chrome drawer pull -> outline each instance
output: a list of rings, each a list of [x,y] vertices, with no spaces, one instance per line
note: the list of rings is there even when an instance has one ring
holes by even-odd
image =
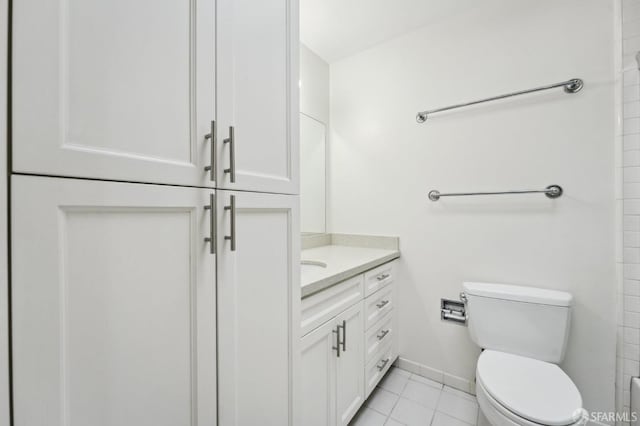
[[[229,144],[230,166],[229,168],[224,169],[224,173],[230,175],[230,182],[235,183],[236,178],[235,155],[235,136],[234,127],[230,125],[229,130],[229,137],[224,139],[222,143]]]
[[[382,340],[390,331],[388,328],[387,330],[383,330],[380,334],[377,335],[377,339],[380,340]]]
[[[381,364],[375,366],[377,367],[379,371],[382,371],[386,366],[390,360],[390,358],[386,358],[386,359],[381,361]]]
[[[231,245],[231,251],[236,251],[236,210],[235,195],[230,195],[230,205],[224,206],[224,210],[230,210],[230,235],[225,235],[224,239],[230,241]]]
[[[341,327],[340,325],[337,325],[335,330],[332,330],[332,333],[336,334],[336,346],[333,346],[332,349],[336,350],[338,359],[340,356],[340,335],[339,331]]]
[[[216,144],[217,140],[216,133],[216,122],[214,119],[211,123],[211,129],[209,134],[205,135],[205,140],[211,140],[211,144],[210,165],[205,167],[204,170],[210,172],[210,181],[215,181],[216,177],[216,151],[217,149]]]
[[[210,225],[210,233],[209,237],[205,237],[204,241],[210,244],[210,254],[216,254],[216,231],[217,221],[216,216],[217,212],[215,204],[215,194],[210,194],[209,204],[203,208],[210,211]]]
[[[383,300],[383,301],[375,305],[379,308],[380,309],[381,309],[389,303],[389,300]]]
[[[378,276],[377,275],[377,280],[380,281],[381,281],[389,277],[391,275],[389,274],[382,274]]]

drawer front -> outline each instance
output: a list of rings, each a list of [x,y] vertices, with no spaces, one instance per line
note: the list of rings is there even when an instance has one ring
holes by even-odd
[[[365,337],[365,362],[368,362],[375,357],[391,342],[395,339],[395,334],[393,313],[393,310],[386,314],[383,318],[366,332]]]
[[[390,284],[394,281],[395,270],[394,266],[396,262],[392,261],[382,265],[365,273],[364,275],[365,297],[366,297],[374,293],[380,289]]]
[[[394,291],[395,285],[392,283],[381,290],[370,296],[365,299],[365,330],[367,330],[379,321],[389,312],[393,309],[395,303],[394,300]]]
[[[303,336],[363,299],[363,275],[359,275],[306,298],[301,301],[301,335]]]
[[[365,372],[365,398],[368,397],[385,374],[388,371],[395,360],[396,356],[394,345],[388,344],[380,354],[374,358],[367,364]]]

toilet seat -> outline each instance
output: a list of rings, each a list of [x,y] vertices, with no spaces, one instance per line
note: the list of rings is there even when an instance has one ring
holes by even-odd
[[[582,401],[579,391],[571,380],[557,365],[517,355],[489,350],[485,350],[479,358],[476,377],[477,381],[479,402],[483,405],[490,405],[499,415],[511,421],[504,424],[563,426],[571,425],[578,422]]]

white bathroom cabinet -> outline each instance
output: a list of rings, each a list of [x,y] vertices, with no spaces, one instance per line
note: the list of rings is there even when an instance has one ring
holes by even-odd
[[[23,176],[13,176],[12,181],[12,326],[14,414],[16,425],[62,426],[67,424],[165,426],[195,424],[216,425],[216,259],[203,239],[209,232],[209,213],[202,208],[209,204],[213,190],[192,188]]]
[[[217,0],[218,18],[218,144],[220,164],[218,171],[219,187],[226,189],[286,193],[298,193],[299,183],[299,147],[298,52],[298,0]],[[233,142],[223,142],[229,138],[233,126]],[[231,167],[234,171],[233,181]]]
[[[303,334],[301,341],[301,408],[302,424],[324,426],[347,425],[397,357],[396,331],[393,299],[396,290],[393,261],[335,285],[303,299],[302,304],[301,329]],[[364,297],[367,284],[369,289],[369,297]]]
[[[22,173],[194,186],[294,194],[298,192],[298,21],[297,0],[199,0],[166,2],[117,0],[98,2],[70,2],[59,0],[21,0],[14,5],[12,13],[12,119],[13,171]]]
[[[298,154],[298,0],[85,1],[21,0],[12,6],[12,195],[11,220],[13,393],[15,425],[190,425],[297,425],[300,317]]]
[[[218,247],[218,343],[219,421],[221,425],[283,425],[292,424],[294,389],[292,384],[297,373],[299,356],[298,333],[292,326],[291,317],[299,321],[299,206],[298,197],[270,194],[217,190]]]

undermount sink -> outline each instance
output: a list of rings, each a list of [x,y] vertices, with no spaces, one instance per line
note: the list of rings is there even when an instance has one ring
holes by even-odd
[[[324,262],[311,260],[302,260],[300,261],[301,269],[301,273],[317,271],[320,268],[326,268],[327,266],[328,265]]]

